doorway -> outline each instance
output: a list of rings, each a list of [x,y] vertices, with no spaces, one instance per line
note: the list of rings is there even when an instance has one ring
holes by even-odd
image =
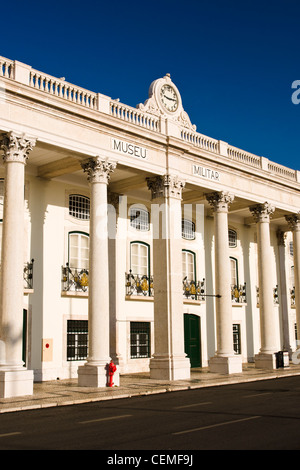
[[[191,368],[200,367],[202,366],[201,353],[201,348],[200,317],[196,315],[190,314],[184,314],[184,334],[185,352],[189,358],[191,364]]]

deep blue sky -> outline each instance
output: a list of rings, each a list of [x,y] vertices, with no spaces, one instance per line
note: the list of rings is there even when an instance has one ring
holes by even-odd
[[[57,77],[63,76],[70,82],[96,92],[102,93],[134,107],[147,99],[151,81],[170,73],[181,94],[184,108],[198,132],[226,141],[235,146],[293,168],[300,170],[300,106],[292,103],[292,82],[300,79],[300,0],[239,0],[184,0],[153,0],[149,2],[110,0],[63,0],[59,2],[23,1],[17,0],[13,2],[3,2],[0,8],[1,22],[0,55],[26,63],[39,70]]]

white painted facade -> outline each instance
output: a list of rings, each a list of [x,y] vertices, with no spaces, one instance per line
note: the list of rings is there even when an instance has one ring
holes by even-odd
[[[300,173],[197,132],[184,109],[179,91],[168,75],[152,82],[146,102],[133,108],[98,93],[93,93],[38,71],[27,65],[0,57],[0,127],[3,161],[0,170],[3,192],[2,255],[0,337],[0,396],[31,393],[32,373],[35,381],[52,380],[77,377],[81,386],[106,386],[106,369],[111,357],[118,366],[118,374],[149,371],[153,378],[174,380],[189,377],[191,362],[187,350],[193,341],[184,334],[184,319],[198,318],[199,337],[196,343],[196,365],[225,373],[240,372],[243,363],[255,362],[258,367],[275,368],[275,353],[284,350],[290,354],[297,349],[295,331],[300,316],[299,283],[299,248]],[[70,321],[88,320],[89,340],[89,356],[79,361],[67,356]],[[74,265],[76,259],[80,263],[81,283],[67,291],[65,279],[67,263]],[[201,283],[204,290],[196,299],[182,294],[184,276]],[[127,286],[129,269],[135,274],[145,275],[148,288],[138,293]],[[33,289],[21,288],[24,264],[33,259]],[[80,197],[81,219],[73,201],[70,214],[70,198],[73,194]],[[182,237],[182,219],[187,220],[187,235]],[[24,201],[24,218],[16,209]],[[91,204],[89,217],[85,213],[86,204]],[[159,227],[156,222],[159,208],[161,217]],[[233,283],[241,289],[237,295]],[[21,306],[27,315],[24,321]]]

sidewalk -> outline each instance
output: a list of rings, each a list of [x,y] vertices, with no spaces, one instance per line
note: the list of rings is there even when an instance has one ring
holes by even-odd
[[[206,368],[192,369],[190,380],[171,381],[157,380],[153,380],[149,378],[149,374],[142,373],[123,375],[120,378],[120,386],[111,388],[108,387],[99,389],[95,388],[79,387],[76,379],[52,381],[34,384],[34,395],[12,398],[0,399],[0,413],[37,409],[78,404],[114,399],[185,390],[207,387],[249,382],[292,376],[300,375],[300,365],[295,365],[291,364],[288,368],[283,368],[272,371],[267,371],[255,368],[254,364],[246,364],[243,368],[243,374],[224,375],[212,373]]]

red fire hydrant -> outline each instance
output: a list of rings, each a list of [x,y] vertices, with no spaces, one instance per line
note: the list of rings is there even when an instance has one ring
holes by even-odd
[[[108,367],[109,382],[108,386],[111,387],[113,387],[113,376],[117,369],[115,364],[114,364],[112,360],[111,361]]]

